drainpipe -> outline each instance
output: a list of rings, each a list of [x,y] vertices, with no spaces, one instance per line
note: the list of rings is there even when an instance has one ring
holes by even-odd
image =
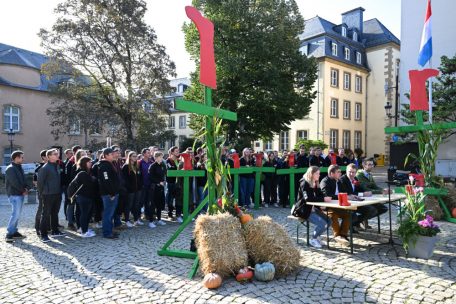
[[[365,150],[365,155],[367,158],[367,128],[368,104],[368,79],[370,75],[370,72],[369,72],[366,77],[366,87],[365,94],[366,92],[365,101],[365,105],[366,103],[365,110],[365,118],[364,122],[365,126],[365,130],[364,135],[365,133],[365,139],[364,144],[365,142],[365,147],[364,152]]]

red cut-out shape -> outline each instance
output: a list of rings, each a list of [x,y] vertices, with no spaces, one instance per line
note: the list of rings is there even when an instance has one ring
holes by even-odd
[[[180,155],[184,160],[184,165],[183,169],[186,170],[193,170],[192,159],[191,155],[187,153],[181,153]]]
[[[256,167],[262,167],[263,163],[262,161],[263,161],[264,154],[262,153],[255,153],[254,155],[255,157]]]
[[[336,165],[337,163],[337,157],[335,153],[331,153],[330,156],[331,163],[332,165]]]
[[[190,6],[186,6],[185,9],[187,15],[195,24],[198,30],[200,38],[200,82],[204,85],[216,90],[216,72],[213,41],[214,37],[214,26],[212,22],[208,19],[202,16],[200,12],[195,8]]]
[[[235,153],[231,154],[231,155],[233,162],[233,168],[240,168],[240,159],[238,153]]]
[[[295,153],[289,153],[288,158],[288,163],[289,167],[294,167],[295,163]]]
[[[426,90],[426,80],[431,77],[439,75],[439,71],[435,69],[426,69],[422,70],[409,70],[409,77],[411,86],[410,91],[410,110],[412,111],[425,110],[429,110],[428,96]]]

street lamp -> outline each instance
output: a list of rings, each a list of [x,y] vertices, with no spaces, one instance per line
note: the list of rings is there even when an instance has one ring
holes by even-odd
[[[13,151],[13,145],[15,133],[11,127],[8,133],[7,132],[9,143],[10,141],[10,152],[12,155]]]
[[[394,107],[395,111],[394,112],[394,116],[391,112],[392,107],[391,102],[387,101],[385,106],[384,106],[386,114],[389,119],[394,118],[395,120],[395,127],[399,126],[398,125],[398,119],[400,116],[398,106],[399,92],[398,94],[399,85],[398,87],[399,77],[398,73],[396,70],[395,82],[395,86],[393,87],[389,87],[388,83],[386,81],[384,87],[385,93],[385,97],[390,89],[395,89],[395,102]]]

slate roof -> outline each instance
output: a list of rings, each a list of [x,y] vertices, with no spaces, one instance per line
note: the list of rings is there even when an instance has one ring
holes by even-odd
[[[385,27],[377,18],[374,18],[363,22],[363,39],[365,39],[364,43],[366,48],[368,48],[392,42],[400,45],[400,40]]]

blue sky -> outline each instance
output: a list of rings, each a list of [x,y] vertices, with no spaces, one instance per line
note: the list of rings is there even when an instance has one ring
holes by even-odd
[[[2,2],[2,7],[0,11],[0,42],[37,52],[42,52],[37,34],[40,28],[50,28],[56,19],[52,11],[61,0],[10,0]],[[182,24],[188,20],[185,14],[184,7],[191,4],[191,0],[146,0],[148,7],[148,11],[146,15],[146,22],[156,30],[158,41],[166,47],[169,55],[176,64],[178,77],[186,77],[195,68],[184,48],[184,36],[181,30]],[[377,18],[400,39],[400,0],[296,0],[305,19],[311,18],[317,15],[337,24],[341,23],[341,13],[360,6],[365,9],[364,19]]]

